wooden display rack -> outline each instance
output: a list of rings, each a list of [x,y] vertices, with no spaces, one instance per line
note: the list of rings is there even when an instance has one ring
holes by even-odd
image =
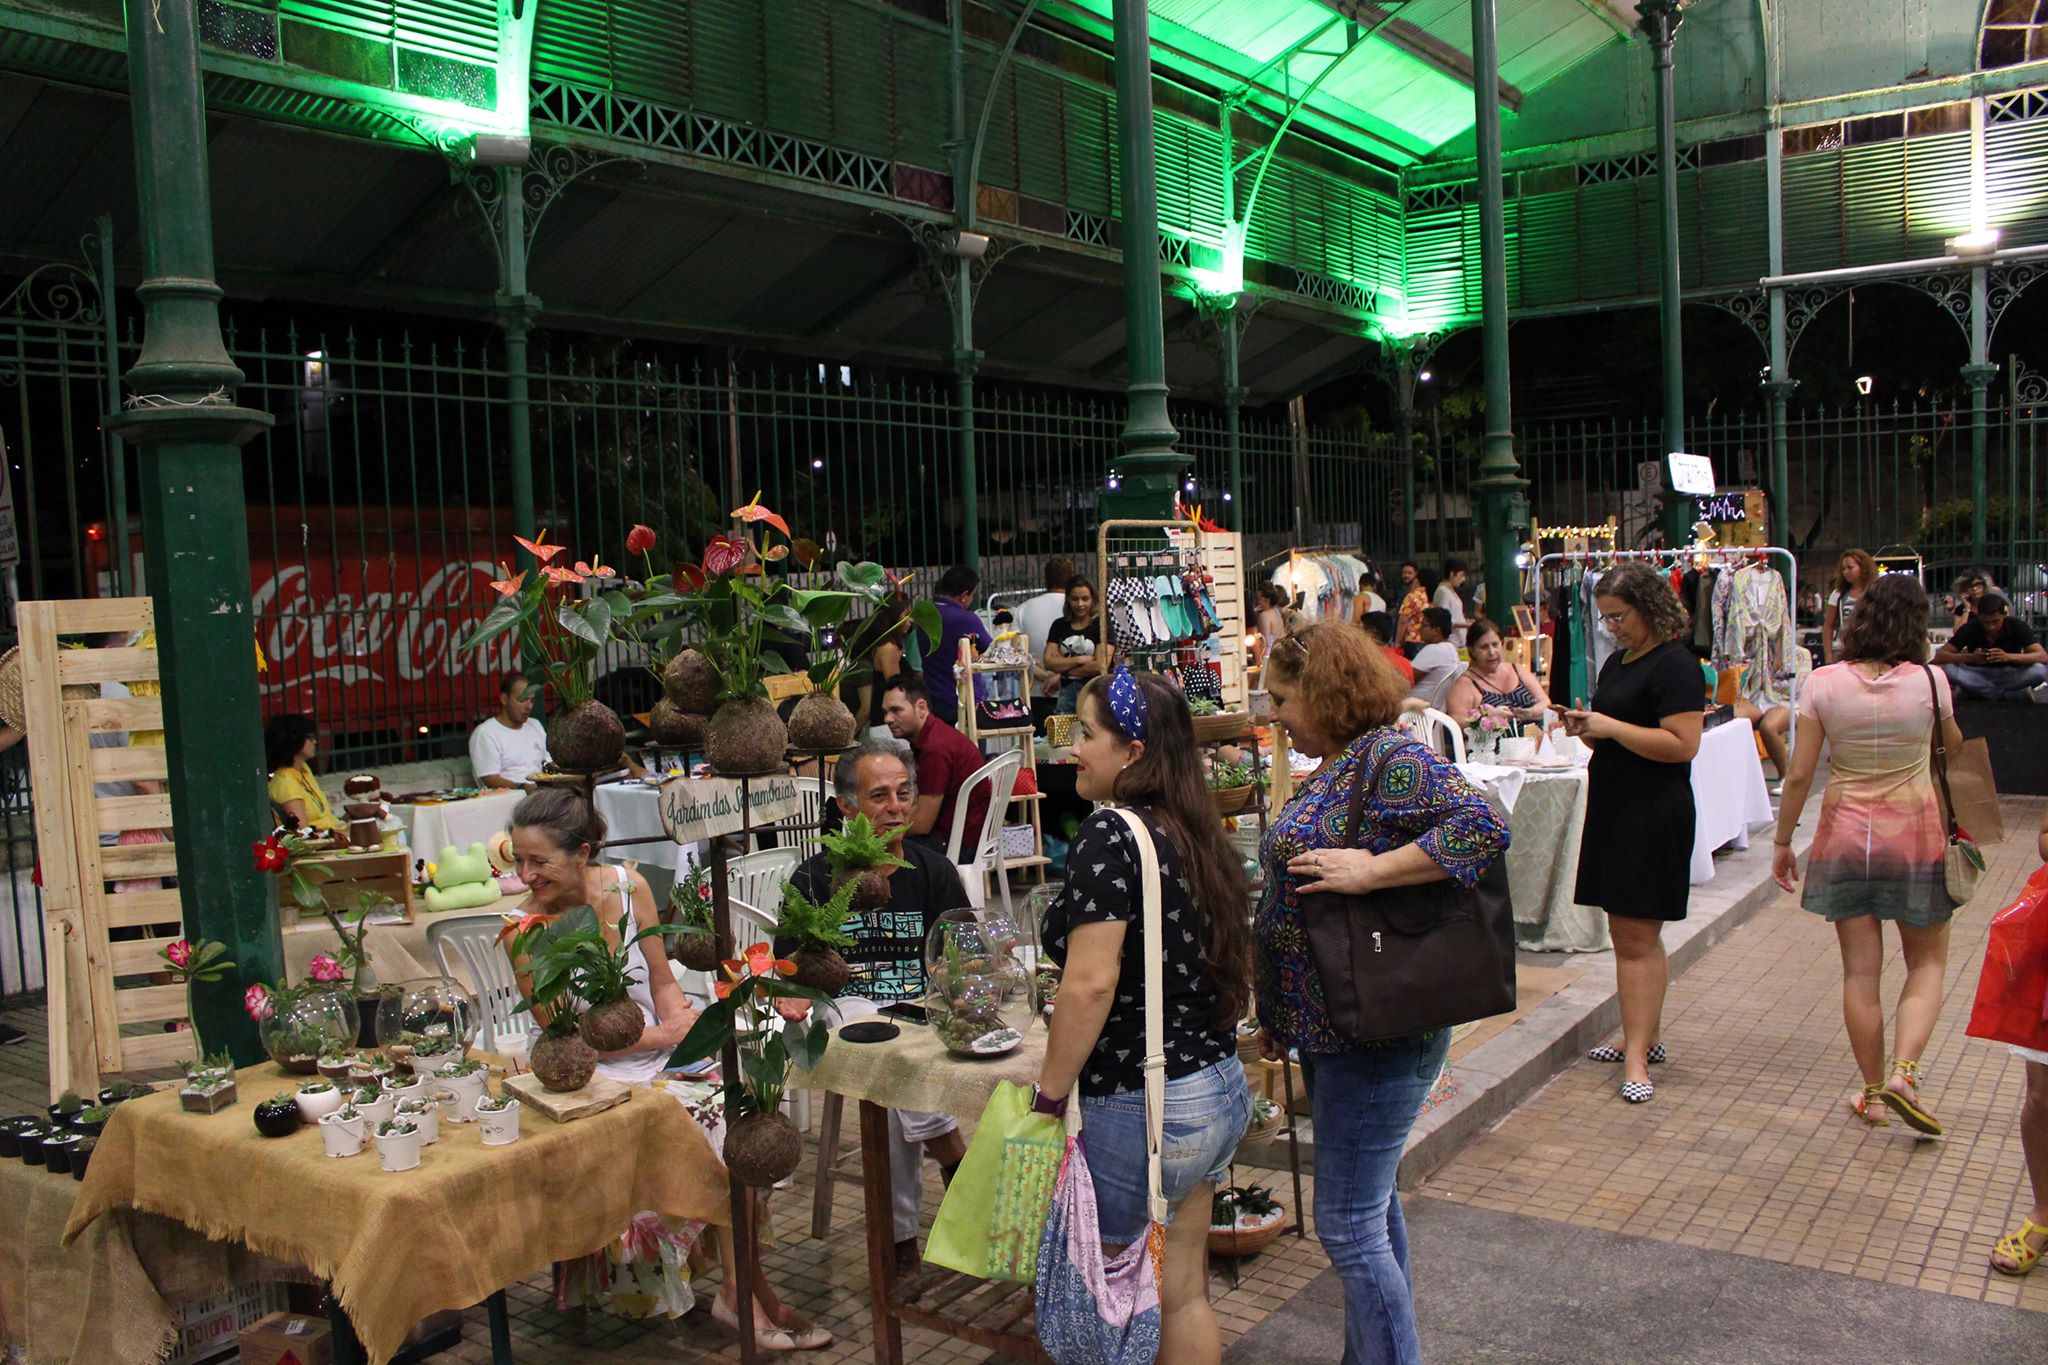
[[[163,1028],[188,1013],[183,988],[148,980],[164,968],[159,953],[184,934],[180,892],[160,885],[122,890],[117,883],[175,879],[177,867],[168,793],[99,797],[95,782],[166,782],[168,755],[160,740],[94,748],[94,734],[161,735],[164,725],[162,700],[155,695],[102,698],[98,684],[112,682],[150,693],[160,677],[155,649],[119,647],[61,648],[59,638],[153,631],[153,604],[147,597],[93,600],[22,602],[16,615],[21,638],[25,718],[31,765],[38,774],[34,824],[42,870],[51,1093],[94,1093],[103,1074],[174,1066],[195,1056],[194,1033]],[[164,842],[102,846],[100,837],[160,830]]]

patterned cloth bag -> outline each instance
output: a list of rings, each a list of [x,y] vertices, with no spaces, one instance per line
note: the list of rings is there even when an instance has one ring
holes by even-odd
[[[1165,1075],[1162,968],[1160,954],[1150,953],[1147,960],[1145,1081],[1148,1163],[1149,1220],[1145,1236],[1110,1259],[1103,1254],[1095,1197],[1080,1135],[1080,1104],[1069,1105],[1064,1159],[1038,1254],[1036,1298],[1039,1339],[1056,1365],[1148,1365],[1158,1357],[1161,1326],[1160,1282],[1167,1208],[1162,1192],[1162,1153]],[[1145,943],[1161,943],[1161,885],[1156,851],[1145,823],[1126,810],[1112,808],[1129,828],[1139,851],[1142,874]]]

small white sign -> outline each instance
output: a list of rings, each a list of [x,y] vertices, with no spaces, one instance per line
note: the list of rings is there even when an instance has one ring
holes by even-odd
[[[1710,457],[1674,452],[1668,456],[1671,487],[1675,493],[1697,496],[1709,496],[1716,492],[1717,485],[1712,462]]]
[[[798,815],[802,808],[795,776],[780,775],[750,780],[745,784],[743,817],[743,784],[739,779],[674,777],[664,782],[659,790],[659,811],[665,831],[679,844],[690,844],[752,828],[757,829]]]

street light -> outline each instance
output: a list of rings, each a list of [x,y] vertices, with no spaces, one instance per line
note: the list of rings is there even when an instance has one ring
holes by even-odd
[[[1945,240],[1945,248],[1950,255],[1966,259],[1977,259],[1991,256],[1996,253],[2001,237],[2000,229],[1986,227],[1977,229]]]
[[[1856,377],[1855,384],[1859,395],[1867,397],[1871,394],[1874,386],[1874,377],[1867,375]]]

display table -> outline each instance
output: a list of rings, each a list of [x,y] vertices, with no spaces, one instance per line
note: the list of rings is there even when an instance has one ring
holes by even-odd
[[[1535,951],[1588,952],[1609,950],[1611,944],[1605,912],[1575,902],[1576,877],[1586,809],[1587,775],[1583,767],[1563,770],[1510,769],[1505,771],[1480,765],[1462,765],[1460,770],[1509,811],[1511,836],[1506,861],[1519,948]]]
[[[99,1219],[67,1246],[62,1235],[82,1186],[67,1176],[12,1160],[0,1161],[0,1353],[36,1365],[95,1365],[153,1361],[178,1338],[180,1326],[175,1307],[236,1287],[311,1277],[293,1267],[257,1255],[231,1243],[211,1241],[181,1223],[127,1210]]]
[[[416,804],[392,803],[391,814],[405,826],[405,841],[415,857],[435,861],[448,845],[466,851],[471,843],[488,844],[494,836],[508,828],[511,812],[526,793],[517,789],[440,802]]]
[[[875,1360],[880,1365],[903,1365],[902,1327],[906,1323],[968,1342],[1008,1359],[1050,1362],[1037,1339],[1029,1285],[988,1283],[957,1272],[927,1275],[918,1294],[902,1304],[891,1299],[897,1283],[893,1238],[893,1207],[888,1110],[893,1108],[979,1118],[999,1081],[1028,1085],[1037,1081],[1048,1033],[1035,1025],[1017,1050],[1002,1057],[974,1062],[948,1054],[932,1029],[899,1021],[900,1037],[884,1043],[851,1043],[836,1035],[803,1084],[860,1101],[864,1209],[866,1223]]]
[[[129,1208],[165,1215],[217,1239],[234,1241],[307,1269],[329,1283],[373,1362],[387,1361],[416,1322],[439,1310],[468,1308],[554,1262],[591,1254],[618,1238],[639,1210],[724,1225],[730,1221],[725,1170],[682,1104],[639,1090],[631,1101],[570,1124],[557,1124],[530,1110],[522,1111],[522,1137],[506,1147],[483,1147],[478,1125],[442,1123],[439,1143],[424,1149],[418,1169],[396,1174],[381,1171],[373,1145],[357,1158],[325,1157],[319,1131],[309,1124],[287,1138],[264,1139],[252,1127],[255,1102],[300,1083],[266,1062],[238,1072],[239,1102],[211,1116],[185,1112],[172,1091],[119,1105],[100,1141],[63,1235],[67,1247],[88,1238],[103,1214]],[[494,1306],[494,1337],[501,1327],[502,1301]]]
[[[1751,830],[1774,819],[1752,723],[1738,717],[1704,732],[1700,749],[1690,768],[1695,805],[1695,834],[1690,873],[1691,884],[1702,885],[1714,879],[1713,852],[1725,846],[1747,849]]]

